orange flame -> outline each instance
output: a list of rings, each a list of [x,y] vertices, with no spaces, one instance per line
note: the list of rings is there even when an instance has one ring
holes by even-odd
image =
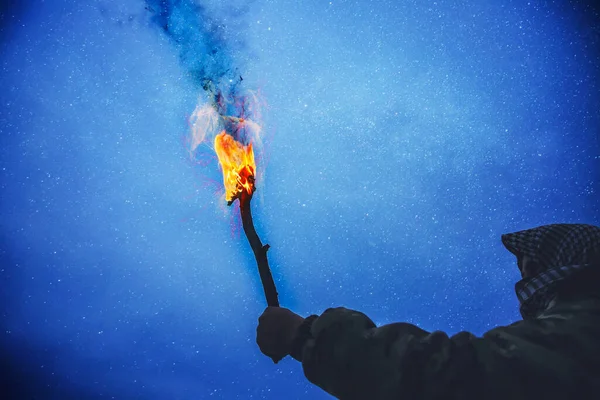
[[[252,144],[245,146],[223,130],[220,134],[216,135],[214,143],[214,148],[222,168],[226,199],[229,203],[236,198],[245,190],[251,196],[254,190],[255,172],[256,168]]]

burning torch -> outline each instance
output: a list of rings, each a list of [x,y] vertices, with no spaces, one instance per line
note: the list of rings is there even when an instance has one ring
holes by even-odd
[[[251,209],[251,201],[255,190],[256,168],[253,147],[251,142],[246,145],[237,140],[224,130],[215,136],[214,147],[222,170],[225,189],[225,198],[229,207],[238,199],[243,228],[248,241],[253,251],[257,264],[260,277],[268,306],[279,307],[278,295],[268,262],[267,252],[270,246],[262,243],[254,227]],[[236,131],[248,124],[253,123],[242,118],[220,116],[230,123],[234,123],[237,127]]]

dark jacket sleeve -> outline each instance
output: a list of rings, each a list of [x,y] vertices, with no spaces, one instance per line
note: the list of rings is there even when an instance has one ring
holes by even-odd
[[[422,400],[445,399],[492,399],[571,398],[579,392],[578,400],[584,399],[590,392],[600,399],[600,366],[598,315],[582,314],[579,309],[573,314],[542,315],[539,319],[519,322],[510,326],[495,329],[478,338],[467,332],[461,332],[451,337],[440,331],[429,333],[411,324],[397,323],[378,327],[363,313],[343,308],[327,309],[321,316],[314,320],[309,328],[310,335],[302,345],[301,358],[305,375],[313,383],[339,399],[417,399]]]

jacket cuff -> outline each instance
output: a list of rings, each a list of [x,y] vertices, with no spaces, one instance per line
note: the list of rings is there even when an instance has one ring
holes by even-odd
[[[292,348],[290,354],[290,356],[298,361],[302,362],[302,355],[304,347],[307,341],[312,338],[311,330],[313,322],[318,318],[318,315],[311,315],[304,320],[297,330],[294,338],[292,344]]]

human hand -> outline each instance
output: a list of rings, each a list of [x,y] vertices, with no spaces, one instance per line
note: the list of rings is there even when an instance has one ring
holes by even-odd
[[[259,323],[257,327],[257,336],[256,341],[262,353],[270,357],[276,364],[291,352],[292,343],[297,330],[304,320],[304,318],[288,309],[279,307],[268,307],[259,318]]]

